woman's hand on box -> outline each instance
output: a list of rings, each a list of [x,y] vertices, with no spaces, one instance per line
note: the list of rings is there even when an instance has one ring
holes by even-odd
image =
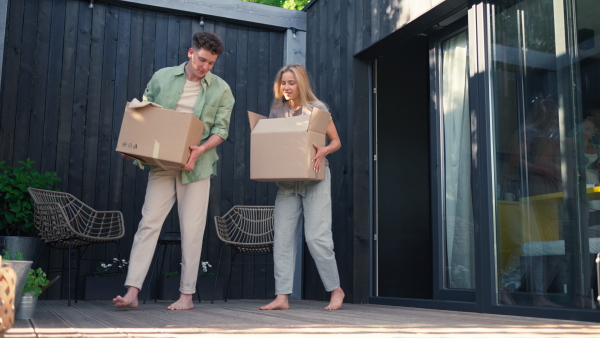
[[[313,169],[315,172],[319,172],[323,161],[325,158],[325,156],[336,151],[340,149],[341,143],[335,124],[330,119],[326,135],[329,140],[329,144],[323,147],[313,144],[313,145],[316,150],[316,155],[312,158],[313,164]]]
[[[321,167],[321,164],[323,160],[328,153],[327,148],[325,147],[321,147],[315,144],[313,144],[314,148],[316,149],[316,153],[314,157],[313,157],[311,161],[313,162],[313,169],[315,172],[319,172]]]

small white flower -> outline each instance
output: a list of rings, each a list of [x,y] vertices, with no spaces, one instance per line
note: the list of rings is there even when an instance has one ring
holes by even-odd
[[[208,261],[204,261],[206,262],[201,262],[203,272],[207,273],[207,268],[210,267],[212,267]]]

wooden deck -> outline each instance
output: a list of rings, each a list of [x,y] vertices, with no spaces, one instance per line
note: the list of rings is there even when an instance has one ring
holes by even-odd
[[[17,320],[14,327],[6,333],[6,337],[51,337],[55,338],[78,337],[195,337],[238,337],[242,334],[258,337],[305,336],[370,337],[458,337],[462,338],[525,337],[549,336],[554,337],[600,337],[600,324],[579,322],[494,315],[375,305],[346,304],[339,311],[322,311],[326,303],[313,301],[292,301],[290,311],[259,311],[258,306],[265,304],[264,300],[232,300],[225,302],[195,304],[196,308],[189,311],[166,311],[167,301],[151,302],[131,310],[115,310],[110,301],[80,301],[69,308],[65,301],[40,301],[34,320]]]

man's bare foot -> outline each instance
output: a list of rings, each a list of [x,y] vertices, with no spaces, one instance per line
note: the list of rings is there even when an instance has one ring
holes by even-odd
[[[123,297],[119,296],[113,298],[113,302],[116,308],[136,308],[138,305],[138,297],[139,289],[135,287],[129,286],[127,292]]]
[[[179,300],[167,307],[170,310],[187,310],[192,309],[194,308],[192,294],[180,294],[180,296]]]
[[[285,310],[289,309],[288,295],[277,295],[274,301],[264,306],[260,307],[260,310]]]
[[[338,287],[338,288],[332,291],[329,305],[324,308],[326,310],[336,310],[340,308],[341,308],[345,294],[341,288],[342,287]]]

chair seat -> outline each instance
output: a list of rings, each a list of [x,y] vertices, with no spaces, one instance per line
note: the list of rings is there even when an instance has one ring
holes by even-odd
[[[158,243],[167,244],[180,244],[181,242],[181,235],[169,234],[171,235],[164,235],[159,238]]]
[[[273,251],[273,246],[272,244],[268,245],[259,245],[253,246],[247,245],[243,245],[239,244],[241,245],[231,245],[238,253],[245,254],[265,254],[272,253]]]

